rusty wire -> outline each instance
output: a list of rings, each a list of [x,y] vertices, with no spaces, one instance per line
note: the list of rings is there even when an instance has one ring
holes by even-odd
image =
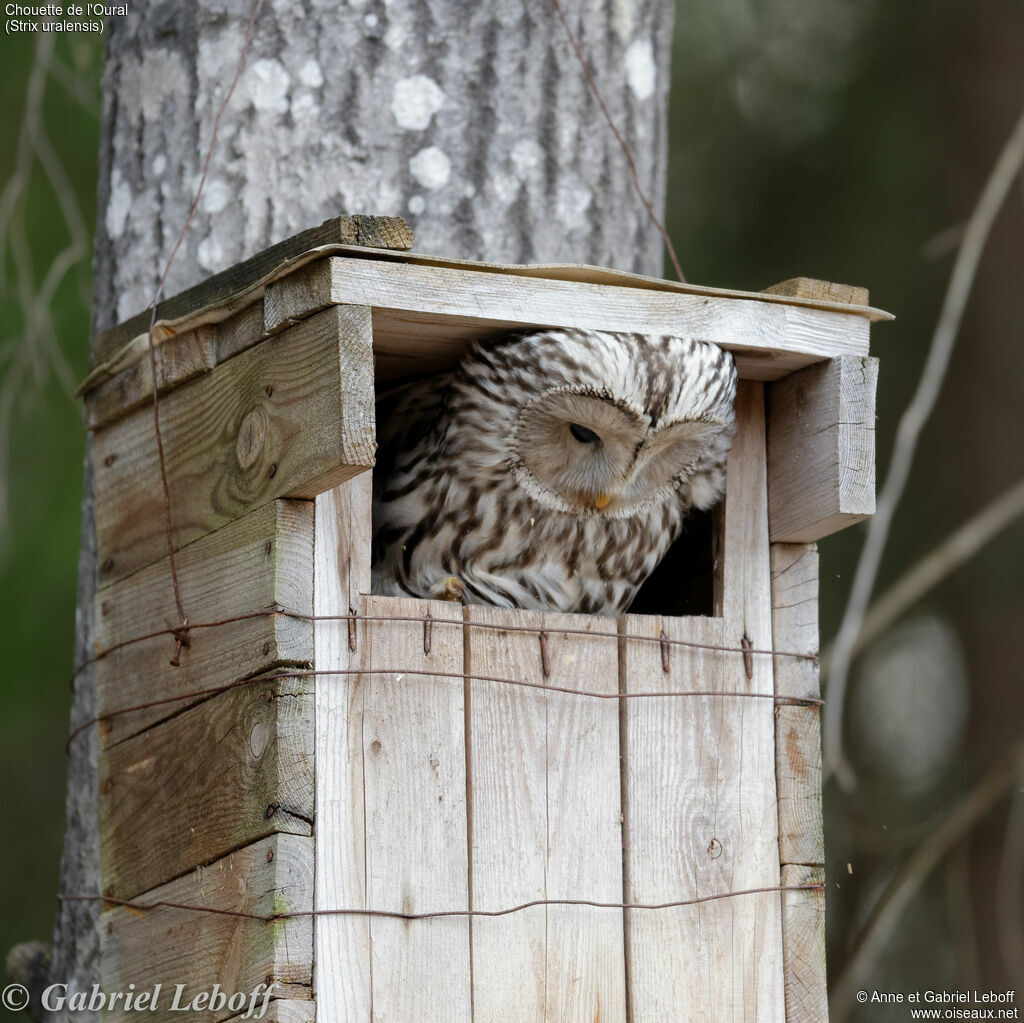
[[[229,909],[165,900],[142,901],[119,899],[111,895],[70,894],[57,896],[63,902],[100,902],[144,912],[159,908],[167,908],[250,920],[265,923],[272,923],[294,919],[337,916],[383,917],[411,921],[454,917],[473,918],[491,918],[507,916],[540,906],[586,907],[591,908],[636,911],[654,911],[680,908],[747,895],[782,893],[798,891],[824,891],[823,883],[809,883],[800,885],[781,885],[731,891],[687,899],[654,904],[606,902],[582,899],[538,899],[497,910],[463,909],[417,912],[406,912],[375,909],[335,908],[304,910],[270,914],[260,914],[243,910]]]

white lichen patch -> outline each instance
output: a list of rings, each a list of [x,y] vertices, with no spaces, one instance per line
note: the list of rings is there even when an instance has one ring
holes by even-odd
[[[410,160],[409,167],[411,173],[415,180],[428,190],[435,190],[441,188],[448,182],[451,172],[451,162],[447,155],[438,146],[430,146],[421,150]]]
[[[222,179],[214,178],[207,181],[203,191],[202,208],[207,212],[214,214],[223,211],[231,198],[231,187]]]
[[[129,211],[132,204],[132,195],[130,187],[123,177],[119,168],[115,168],[112,173],[110,193],[105,220],[108,237],[112,240],[119,239],[124,232]]]
[[[167,161],[165,155],[161,153],[154,158],[151,167],[152,173],[155,177],[159,177],[163,175],[167,167]]]
[[[657,69],[652,44],[649,39],[638,38],[633,41],[626,50],[624,60],[627,82],[631,90],[639,100],[646,100],[652,96],[655,90],[657,78]]]
[[[246,73],[246,82],[250,101],[257,110],[282,114],[288,111],[288,91],[291,83],[289,74],[278,60],[270,58],[263,58],[253,63]]]
[[[559,221],[567,229],[584,228],[587,222],[586,213],[592,202],[592,191],[577,175],[569,173],[564,176],[557,185],[556,194],[556,215]]]
[[[392,90],[391,110],[397,124],[402,128],[408,130],[424,130],[429,126],[433,116],[444,104],[445,94],[438,84],[428,76],[416,75],[396,81]]]
[[[425,197],[419,194],[415,194],[408,199],[407,208],[410,213],[414,215],[420,215],[426,210],[426,202]]]
[[[303,65],[298,72],[298,76],[301,83],[311,89],[316,89],[321,87],[324,83],[324,79],[322,71],[317,61],[313,59],[309,59]]]
[[[214,234],[210,234],[200,242],[197,248],[197,261],[203,269],[212,272],[222,269],[223,263],[223,251]]]
[[[511,159],[517,175],[522,180],[528,179],[534,171],[538,170],[542,165],[544,153],[540,145],[533,138],[525,138],[516,142],[511,151]]]
[[[165,105],[169,104],[176,110],[187,110],[187,105],[177,102],[176,98],[187,96],[189,91],[189,77],[180,55],[163,47],[144,51],[141,62],[126,65],[120,84],[119,101],[131,123],[137,123],[140,116],[150,123],[165,116]]]
[[[613,30],[620,41],[624,42],[632,36],[635,28],[635,19],[634,0],[612,0],[611,23]]]
[[[291,106],[292,115],[298,120],[310,120],[316,118],[319,114],[320,109],[312,93],[308,92],[302,92],[293,99]]]

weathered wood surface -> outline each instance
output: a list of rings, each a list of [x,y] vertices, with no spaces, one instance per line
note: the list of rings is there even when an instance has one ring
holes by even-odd
[[[779,851],[781,864],[820,865],[824,863],[824,842],[822,825],[820,711],[817,706],[780,704],[776,709],[776,767],[779,807]],[[772,592],[772,614],[775,650],[815,655],[818,651],[818,553],[813,545],[773,544],[771,550]],[[816,661],[778,655],[774,659],[776,694],[799,698],[819,698],[819,669]]]
[[[831,282],[805,277],[798,277],[783,281],[764,289],[763,293],[860,306],[869,306],[869,293],[868,288]]]
[[[727,696],[682,696],[628,700],[624,713],[624,792],[627,901],[649,904],[706,897],[779,884],[773,700]],[[779,895],[773,892],[730,897],[669,910],[629,912],[626,927],[632,1020],[675,1019],[682,1009],[687,1019],[782,1021],[784,1017],[783,962]],[[729,489],[724,511],[723,617],[666,619],[626,616],[622,631],[651,637],[739,648],[745,634],[754,648],[771,647],[769,558],[765,511],[763,404],[758,384],[741,385],[736,405],[740,428],[728,464]],[[622,678],[629,692],[774,692],[770,657],[675,646],[625,641]]]
[[[347,907],[366,908],[365,835],[362,747],[362,692],[359,677],[343,674],[315,678],[317,843],[315,905],[318,910]],[[370,589],[371,474],[367,472],[318,497],[315,502],[316,535],[314,579],[315,638],[315,663],[318,669],[348,671],[360,665],[367,644],[359,642],[359,626],[344,620],[322,620],[330,616],[347,615],[362,608],[362,595]],[[314,921],[318,958],[313,981],[320,1020],[369,1020],[371,989],[369,919],[361,916],[320,916]]]
[[[467,629],[467,670],[471,676],[467,717],[470,751],[472,908],[484,911],[503,910],[538,899],[588,899],[616,904],[622,901],[622,852],[618,702],[544,691],[543,684],[614,694],[618,691],[616,623],[608,619],[470,607],[466,621],[494,626],[513,622],[538,632],[508,632],[493,628]],[[542,905],[497,918],[473,919],[473,1019],[493,1021],[626,1021],[622,911],[613,909]],[[488,681],[477,676],[523,681],[537,689]],[[584,629],[587,636],[559,634],[558,628]],[[538,631],[547,627],[543,649]]]
[[[262,673],[276,666],[310,665],[313,659],[313,623],[283,615],[259,615],[211,628],[190,630],[190,644],[179,651],[179,666],[169,663],[176,647],[173,636],[162,635],[113,650],[96,662],[100,747],[105,748],[187,708],[205,695],[104,718],[103,714],[155,700],[211,689]],[[176,562],[182,601],[193,624],[217,621],[276,608],[312,615],[313,502],[277,500],[269,503],[180,550]],[[166,558],[106,588],[96,602],[96,641],[98,653],[177,622],[169,564]]]
[[[316,1004],[314,1000],[281,999],[276,1001],[272,1001],[268,1004],[266,1015],[262,1017],[262,1023],[316,1023]],[[233,1017],[226,1023],[242,1023],[247,1009],[241,1014]],[[248,1019],[254,1018],[249,1015]]]
[[[496,273],[399,263],[385,263],[350,257],[330,257],[332,301],[373,306],[378,377],[385,379],[442,369],[475,339],[526,327],[553,326],[691,335],[719,343],[733,352],[742,377],[770,380],[815,362],[842,354],[867,355],[870,321],[852,312],[835,312],[784,303],[694,295],[630,287],[536,279]]]
[[[161,404],[161,427],[171,502],[173,543],[177,548],[279,496],[312,497],[371,466],[374,453],[374,413],[369,310],[342,306],[327,309],[175,390]],[[150,408],[141,408],[95,434],[97,533],[100,588],[157,560],[166,553],[164,510],[156,442]]]
[[[362,602],[369,619],[359,627],[359,642],[365,644],[364,663],[373,672],[359,680],[360,696],[367,901],[370,908],[415,913],[464,909],[470,904],[467,838],[466,730],[461,627],[432,627],[428,653],[424,626],[421,622],[375,621],[376,617],[430,615],[437,619],[458,617],[458,604],[369,596]],[[464,916],[413,921],[372,917],[369,923],[373,1016],[381,1019],[471,1021],[470,921]],[[432,671],[457,674],[456,678],[418,674]]]
[[[354,295],[373,296],[378,341],[378,370],[383,379],[446,367],[471,341],[510,330],[553,325],[693,334],[734,348],[742,376],[768,380],[832,354],[850,351],[866,354],[868,323],[888,315],[855,303],[868,295],[865,290],[801,278],[756,294],[665,282],[586,266],[520,267],[351,248],[299,265],[250,295],[236,294],[228,308],[240,307],[225,320],[223,310],[204,311],[197,307],[177,325],[161,324],[155,335],[160,393],[173,388],[213,365],[336,303],[359,301]],[[99,428],[152,398],[147,337],[138,335],[83,384],[87,428]],[[397,275],[398,283],[382,286],[372,283],[381,276]],[[537,294],[551,291],[548,301],[538,303]],[[405,356],[409,352],[416,360],[411,371]],[[396,300],[395,287],[409,292]],[[446,303],[436,292],[449,292]]]
[[[875,396],[878,368],[877,359],[843,355],[800,371],[772,384],[768,392],[769,522],[772,542],[811,543],[875,513]]]
[[[311,835],[314,812],[313,697],[309,676],[255,682],[231,689],[99,754],[100,826],[103,892],[127,900],[273,832]]]
[[[231,1015],[230,1011],[185,1013],[170,1010],[177,984],[187,985],[183,1000],[219,984],[225,993],[250,992],[268,980],[275,983],[274,995],[291,1001],[300,1000],[310,991],[313,951],[311,917],[298,917],[273,923],[167,907],[142,910],[114,906],[101,915],[102,991],[127,991],[129,983],[141,990],[162,984],[157,1011],[145,1011],[144,1017],[157,1023],[168,1023],[185,1018],[196,1023],[210,1023]],[[268,837],[142,895],[138,902],[164,901],[265,915],[309,911],[312,907],[313,841],[309,837],[281,834]],[[298,1006],[281,1007],[278,1019],[292,1023],[314,1019],[311,1011],[303,1016]],[[141,1014],[120,1009],[102,1017],[111,1023],[129,1023]]]
[[[216,327],[212,325],[202,325],[167,340],[153,349],[158,393],[163,393],[211,369],[217,364]],[[122,372],[101,382],[86,395],[84,403],[86,429],[96,429],[153,399],[153,372],[148,356],[130,364]]]
[[[157,320],[173,320],[200,309],[225,304],[235,296],[275,271],[281,264],[310,250],[326,245],[345,244],[404,250],[413,248],[413,232],[402,218],[359,215],[342,215],[283,240],[185,290],[164,299],[157,307]],[[92,348],[92,366],[101,365],[137,336],[148,332],[152,312],[144,311],[95,336]]]
[[[786,1023],[828,1023],[828,995],[826,981],[825,935],[825,890],[808,889],[783,892],[783,926],[785,961]],[[825,877],[824,867],[787,864],[782,867],[781,877],[783,886],[796,888],[803,885],[823,885]]]

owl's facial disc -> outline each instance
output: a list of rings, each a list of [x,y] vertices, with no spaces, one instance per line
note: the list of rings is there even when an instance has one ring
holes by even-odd
[[[603,510],[621,498],[627,488],[637,455],[649,427],[649,420],[640,410],[594,395],[563,391],[546,394],[528,404],[520,414],[514,440],[516,455],[515,470],[521,484],[540,502],[560,511]]]

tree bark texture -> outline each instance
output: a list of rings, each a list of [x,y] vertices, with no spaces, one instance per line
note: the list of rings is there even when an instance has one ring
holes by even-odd
[[[662,244],[632,186],[627,160],[605,122],[551,0],[351,0],[346,4],[295,0],[264,5],[246,69],[225,115],[200,208],[167,284],[168,295],[338,211],[404,215],[415,229],[418,250],[460,257],[516,262],[587,261],[658,275],[662,268]],[[97,242],[97,300],[102,328],[138,312],[149,303],[163,262],[188,212],[218,108],[233,77],[251,4],[242,0],[202,0],[196,3],[133,4],[129,18],[111,19]],[[671,4],[665,0],[562,0],[563,8],[614,119],[636,156],[640,182],[657,210],[663,206]]]
[[[662,243],[633,188],[628,162],[603,117],[551,0],[281,0],[266,3],[257,22],[245,72],[223,117],[201,203],[165,286],[169,295],[339,211],[403,215],[415,229],[418,251],[497,261],[598,263],[650,274],[662,272]],[[254,0],[200,0],[186,4],[149,1],[109,20],[96,239],[94,330],[103,330],[147,307],[193,199],[217,112],[234,75]],[[634,152],[641,185],[657,211],[664,205],[671,0],[560,0],[617,126]],[[88,730],[72,746],[62,890],[95,892],[99,886],[94,736]],[[53,978],[85,988],[98,978],[97,904],[66,904],[56,923]],[[77,647],[81,657],[92,648],[92,596],[95,590],[91,489],[86,479]],[[72,723],[91,719],[95,704],[90,673],[81,674],[76,685]],[[168,616],[174,617],[173,596],[168,586]]]

